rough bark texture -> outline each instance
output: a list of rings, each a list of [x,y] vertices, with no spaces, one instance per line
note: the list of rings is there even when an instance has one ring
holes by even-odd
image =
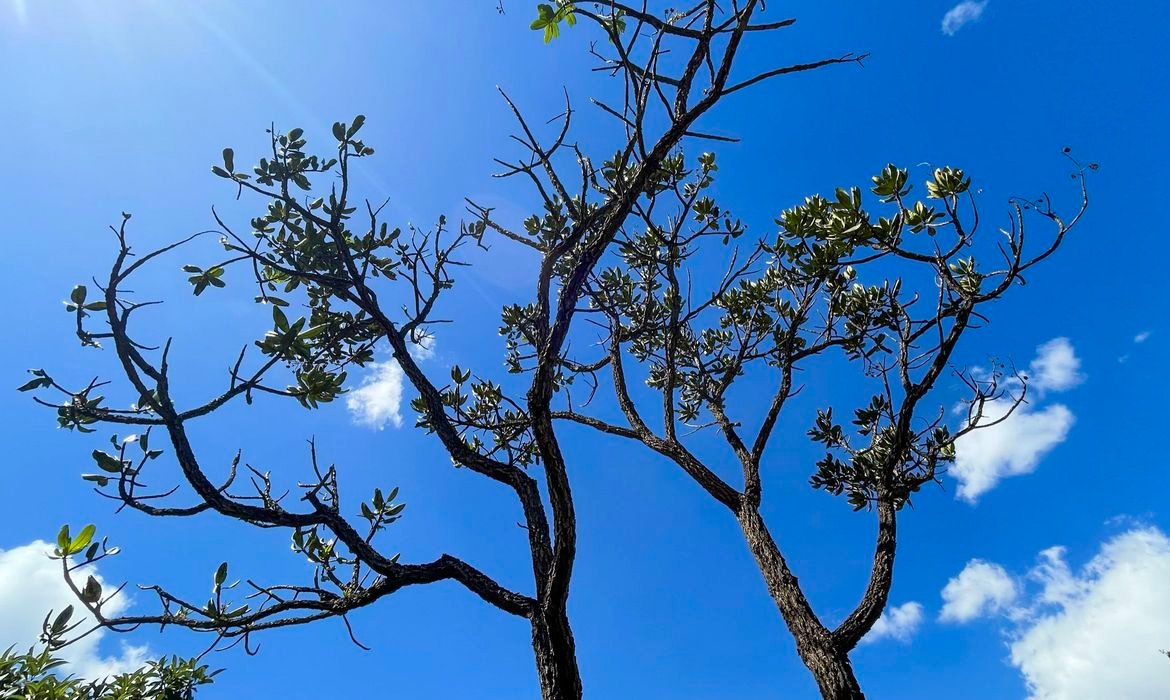
[[[582,697],[582,685],[576,658],[574,640],[567,617],[563,612],[551,614],[543,613],[535,613],[532,619],[532,639],[541,691],[543,700],[577,700]]]
[[[823,698],[827,700],[850,700],[864,698],[848,657],[847,651],[840,650],[831,632],[820,621],[801,591],[797,579],[788,566],[757,511],[751,508],[744,508],[738,518],[743,534],[763,576],[768,590],[796,643],[799,656],[815,678]]]
[[[838,648],[846,652],[851,651],[874,625],[885,609],[892,584],[897,545],[896,535],[897,517],[896,509],[887,499],[878,503],[876,508],[878,516],[878,531],[869,584],[854,611],[833,633]]]

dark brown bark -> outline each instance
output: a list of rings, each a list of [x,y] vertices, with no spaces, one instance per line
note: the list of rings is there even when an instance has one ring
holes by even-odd
[[[857,681],[847,654],[830,650],[817,650],[817,652],[809,655],[802,654],[802,659],[813,675],[822,696],[826,700],[864,700],[864,696]]]
[[[770,594],[796,643],[798,654],[815,679],[824,700],[855,700],[864,698],[848,657],[848,651],[840,649],[833,635],[820,621],[800,589],[796,576],[792,573],[757,511],[752,508],[743,508],[737,517],[749,548],[756,560]]]
[[[579,700],[582,696],[582,685],[576,658],[574,640],[565,611],[549,613],[537,611],[532,616],[532,639],[542,698],[546,700]]]
[[[877,621],[886,606],[892,583],[897,544],[896,536],[897,510],[887,499],[879,502],[876,508],[878,516],[878,533],[869,582],[861,600],[855,609],[833,633],[839,648],[846,652],[852,650]]]

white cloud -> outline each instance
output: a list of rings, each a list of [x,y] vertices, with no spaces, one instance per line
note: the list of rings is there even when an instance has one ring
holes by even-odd
[[[1084,377],[1080,372],[1080,362],[1073,347],[1067,338],[1059,337],[1037,347],[1037,356],[1031,363],[1027,374],[1030,386],[1042,393],[1049,391],[1066,391],[1083,382]]]
[[[350,391],[346,396],[346,405],[355,423],[381,431],[388,423],[399,428],[403,422],[400,410],[404,389],[405,376],[398,362],[392,358],[384,362],[369,363],[366,374],[358,388]],[[424,335],[410,345],[411,356],[418,360],[425,360],[434,356],[435,339],[433,335]]]
[[[989,402],[985,405],[980,424],[987,426],[965,434],[956,441],[956,462],[949,472],[959,483],[955,496],[971,503],[998,484],[1003,478],[1031,473],[1036,469],[1041,458],[1066,439],[1076,418],[1065,405],[1055,404],[1039,411],[1026,404],[1019,405],[1012,414],[998,424],[993,423],[1007,414],[1013,402],[1009,398]]]
[[[1077,572],[1067,564],[1065,548],[1055,547],[1042,551],[1037,565],[1024,576],[1011,580],[1016,588],[1032,585],[1031,594],[1019,597],[1017,606],[1000,605],[997,612],[1006,613],[1011,663],[1021,672],[1032,700],[1096,700],[1100,698],[1125,698],[1129,700],[1166,699],[1170,685],[1170,662],[1158,651],[1170,645],[1170,538],[1156,528],[1137,527],[1110,539],[1090,562]]]
[[[385,362],[377,362],[369,364],[367,373],[359,387],[349,392],[346,397],[346,404],[354,421],[360,425],[380,430],[388,423],[400,428],[402,421],[400,409],[403,391],[404,374],[398,363],[391,359]]]
[[[1019,594],[1016,583],[1000,565],[975,559],[970,561],[959,575],[949,580],[941,594],[944,604],[939,617],[943,621],[965,623],[981,616],[1007,610],[1014,604]]]
[[[976,21],[981,17],[988,3],[988,0],[965,0],[952,8],[944,15],[941,25],[943,33],[951,37],[969,23]]]
[[[435,350],[436,340],[434,335],[424,332],[420,332],[417,336],[412,338],[408,346],[408,351],[413,358],[420,361],[433,358],[435,354]]]
[[[82,608],[63,580],[60,562],[47,557],[53,548],[51,544],[38,540],[26,545],[0,551],[0,650],[14,645],[17,649],[26,649],[37,643],[45,616],[50,610],[59,611],[72,604],[77,612],[73,619],[79,621]],[[99,647],[105,632],[100,630],[60,650],[59,655],[68,662],[67,672],[90,680],[138,668],[148,657],[148,649],[123,643],[119,655],[104,656]],[[120,615],[128,605],[127,596],[121,595],[108,602],[103,610],[112,615]],[[90,571],[100,582],[104,583],[96,571]]]
[[[863,639],[862,643],[872,643],[888,637],[907,643],[923,622],[923,607],[920,603],[912,601],[899,606],[888,607]]]
[[[1141,344],[1146,342],[1151,336],[1151,331],[1141,331],[1132,338],[1133,344]],[[1131,359],[1131,353],[1125,353],[1118,357],[1118,362],[1123,364],[1127,362]]]
[[[955,497],[972,503],[1007,477],[1028,474],[1036,469],[1041,458],[1066,439],[1076,417],[1064,404],[1053,404],[1042,408],[1036,403],[1050,392],[1066,391],[1085,381],[1080,369],[1081,363],[1067,338],[1056,338],[1037,347],[1037,355],[1031,362],[1027,372],[1030,402],[1019,404],[1013,412],[1014,398],[1007,396],[986,402],[977,423],[983,427],[965,434],[956,441],[956,461],[949,473],[959,482]],[[1007,382],[1007,388],[1012,389],[1012,382]]]
[[[1044,585],[1038,604],[1041,609],[1030,619],[1011,646],[1011,663],[1021,670],[1034,700],[1087,700],[1091,698],[1122,697],[1132,700],[1165,698],[1170,687],[1170,662],[1158,652],[1170,643],[1170,539],[1156,529],[1144,528],[1129,531],[1105,543],[1098,555],[1077,574],[1068,567],[1061,547],[1045,551],[1045,561],[1034,574]]]

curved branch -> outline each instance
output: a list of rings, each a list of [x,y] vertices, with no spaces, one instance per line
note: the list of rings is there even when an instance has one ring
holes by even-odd
[[[877,538],[869,582],[861,600],[849,616],[832,633],[835,644],[842,651],[846,652],[854,648],[875,624],[885,608],[891,587],[897,543],[896,538],[896,509],[887,498],[877,503],[878,525]]]

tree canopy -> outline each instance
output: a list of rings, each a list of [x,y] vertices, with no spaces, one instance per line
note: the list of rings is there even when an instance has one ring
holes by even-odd
[[[538,125],[504,94],[517,123],[520,156],[500,160],[503,176],[531,184],[532,213],[515,222],[472,200],[458,223],[441,216],[431,230],[395,225],[383,204],[361,197],[353,164],[377,155],[363,137],[364,115],[332,124],[328,138],[311,138],[305,128],[268,129],[261,155],[248,165],[227,147],[211,170],[237,195],[256,203],[256,215],[244,223],[216,215],[214,236],[201,232],[154,250],[137,250],[129,212],[113,228],[114,262],[94,285],[76,285],[66,306],[81,344],[114,352],[121,375],[79,384],[56,369],[37,369],[24,387],[55,412],[60,427],[81,432],[116,431],[83,478],[122,507],[161,519],[211,514],[286,533],[307,571],[304,581],[233,580],[227,561],[212,574],[208,600],[150,585],[157,611],[113,617],[102,611],[111,594],[83,569],[117,552],[90,527],[58,536],[57,557],[78,600],[102,627],[123,631],[146,625],[182,628],[250,648],[261,631],[347,615],[409,587],[451,580],[498,610],[529,622],[539,685],[545,698],[578,698],[583,692],[569,610],[579,525],[562,433],[569,425],[597,430],[597,439],[629,441],[672,463],[721,506],[740,531],[802,660],[826,698],[863,698],[849,655],[885,610],[894,574],[898,520],[912,500],[953,462],[957,438],[1007,417],[987,412],[989,404],[1021,405],[1028,382],[1008,365],[977,372],[952,365],[955,348],[1032,269],[1056,253],[1087,207],[1086,170],[1070,153],[1077,202],[1065,216],[1048,196],[1013,200],[1004,226],[987,238],[971,176],[958,167],[937,167],[925,182],[912,182],[909,169],[888,164],[869,181],[778,208],[774,228],[743,222],[716,197],[721,137],[700,126],[724,99],[786,75],[860,63],[865,56],[846,53],[744,75],[735,69],[741,46],[788,30],[793,19],[765,20],[763,2],[751,0],[659,13],[618,2],[540,4],[531,27],[549,43],[569,27],[586,24],[596,35],[593,54],[621,86],[621,103],[594,102],[623,135],[613,143],[581,143],[573,137],[574,103],[569,94],[555,123]],[[283,398],[311,410],[336,400],[353,386],[352,371],[370,364],[379,348],[388,348],[412,390],[418,428],[434,436],[456,466],[500,485],[521,507],[532,585],[514,591],[468,558],[444,553],[428,561],[401,561],[390,535],[405,506],[390,482],[364,495],[344,493],[341,472],[310,443],[307,483],[251,467],[237,455],[224,479],[214,479],[188,426],[230,403]],[[839,498],[874,524],[872,572],[853,609],[835,626],[814,610],[761,511],[779,417],[802,386],[831,378],[805,369],[825,358],[871,388],[861,405],[820,411],[806,434],[825,454],[809,471],[809,485]],[[147,320],[157,301],[133,293],[135,273],[179,254],[190,256],[182,268],[193,295],[244,294],[271,322],[264,336],[245,343],[216,394],[194,398],[173,389],[172,338],[154,338]],[[463,268],[496,245],[520,246],[539,258],[531,298],[498,310],[502,346],[499,365],[430,372],[415,357],[445,322],[444,305]],[[726,452],[716,464],[691,447],[697,432],[717,434]],[[942,376],[956,376],[967,390],[960,416],[945,410],[956,398],[937,389]],[[748,384],[769,387],[766,404],[739,399]],[[169,470],[177,488],[149,488]],[[702,274],[717,260],[720,274]],[[193,247],[214,237],[219,246]]]
[[[81,679],[70,674],[68,664],[53,654],[48,647],[20,653],[11,648],[0,654],[0,697],[4,700],[161,700],[189,700],[194,697],[197,688],[211,684],[218,671],[210,671],[208,666],[195,659],[164,658],[147,664],[136,670],[98,679]]]

